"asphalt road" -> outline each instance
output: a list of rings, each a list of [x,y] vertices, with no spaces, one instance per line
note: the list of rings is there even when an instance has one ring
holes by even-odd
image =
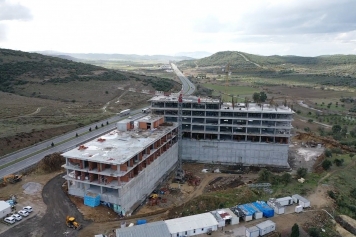
[[[190,95],[194,93],[195,89],[196,89],[194,85],[189,79],[185,77],[181,71],[179,70],[175,64],[171,63],[172,68],[181,81],[182,83],[183,95]]]
[[[1,234],[0,237],[7,237],[11,236],[18,237],[31,237],[35,236],[52,237],[74,237],[78,235],[79,231],[67,227],[65,221],[67,215],[75,217],[77,221],[84,227],[89,225],[91,221],[86,221],[82,215],[61,188],[65,180],[61,177],[65,174],[62,173],[49,181],[43,188],[42,195],[43,200],[47,207],[46,212],[43,217],[35,216],[29,219],[35,213],[31,213],[29,217],[24,217],[29,220],[23,220],[17,225],[12,227],[7,231]],[[67,235],[63,234],[67,231]]]
[[[38,162],[45,156],[51,154],[55,152],[62,152],[67,151],[83,143],[91,140],[103,134],[115,129],[116,125],[116,122],[123,119],[119,116],[113,116],[113,117],[98,122],[75,130],[65,134],[49,140],[43,142],[3,157],[0,160],[0,167],[21,158],[28,156],[29,157],[17,163],[11,165],[7,167],[0,170],[0,178],[1,178],[9,174],[15,173]],[[133,119],[145,116],[145,114],[142,114],[141,109],[137,109],[132,111],[131,112]],[[93,131],[88,132],[90,127]],[[52,141],[55,146],[51,147]],[[76,137],[76,132],[80,136]],[[30,155],[35,153],[40,152],[35,155]],[[104,124],[104,127],[101,127],[101,124]],[[95,126],[98,126],[98,129],[95,129]],[[105,124],[109,121],[109,125]]]
[[[0,169],[0,178],[10,174],[16,173],[38,162],[46,156],[55,152],[65,152],[81,144],[82,144],[110,131],[115,129],[116,122],[123,119],[119,116],[114,116],[112,117],[98,122],[72,131],[60,136],[50,139],[5,156],[1,157],[0,162],[0,166],[2,166],[15,161],[19,159],[23,159],[23,160],[8,166],[6,168]],[[175,64],[171,63],[173,69],[181,81],[182,85],[183,95],[191,95],[196,89],[193,83],[190,82],[177,67]],[[141,113],[141,109],[131,111],[131,114],[133,114],[132,118],[138,118],[146,115]],[[54,147],[50,147],[52,142],[54,143]],[[92,132],[88,132],[90,127]],[[104,123],[104,127],[100,126]],[[98,129],[94,129],[97,125]],[[77,133],[79,136],[75,137]],[[106,125],[108,121],[109,125]],[[28,157],[25,159],[22,158]]]

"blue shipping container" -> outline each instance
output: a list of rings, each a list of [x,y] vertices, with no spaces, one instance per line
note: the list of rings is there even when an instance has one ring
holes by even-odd
[[[274,215],[274,210],[269,206],[268,205],[268,204],[263,201],[259,201],[252,203],[252,204],[263,213],[263,216],[267,218],[275,216]]]
[[[90,206],[91,207],[95,207],[100,205],[100,195],[94,196],[96,197],[90,196],[85,195],[84,198],[84,205]]]
[[[139,225],[145,224],[148,222],[144,219],[140,219],[139,221],[138,219],[136,224]]]

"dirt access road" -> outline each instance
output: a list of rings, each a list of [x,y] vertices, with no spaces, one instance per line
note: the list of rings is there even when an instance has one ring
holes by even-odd
[[[84,226],[90,225],[90,222],[84,220],[82,215],[68,197],[62,190],[62,186],[64,179],[62,178],[63,174],[60,174],[49,181],[44,187],[42,193],[43,202],[47,205],[47,210],[43,217],[35,216],[28,220],[23,221],[0,235],[0,237],[16,236],[27,237],[63,237],[65,231],[69,232],[67,236],[70,237],[74,237],[78,236],[78,231],[68,228],[65,223],[66,216],[69,215],[76,217],[78,222]]]

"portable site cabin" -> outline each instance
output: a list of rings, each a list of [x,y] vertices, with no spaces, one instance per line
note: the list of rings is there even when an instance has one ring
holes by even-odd
[[[298,203],[300,205],[304,207],[302,208],[310,207],[310,201],[307,199],[297,194],[293,195],[292,197],[294,201],[294,203]]]
[[[239,217],[236,215],[235,214],[233,211],[227,208],[222,210],[224,211],[230,215],[231,219],[230,224],[233,225],[239,224]]]
[[[293,198],[288,196],[286,197],[276,199],[276,203],[277,201],[280,205],[285,206],[292,205],[293,203]]]
[[[219,212],[220,211],[211,211],[210,213],[212,214],[218,223],[218,227],[224,227],[226,224],[225,219],[223,219]]]
[[[145,236],[166,237],[170,237],[171,235],[166,224],[162,221],[157,221],[159,222],[154,222],[141,225],[132,226],[129,228],[120,228],[116,229],[116,236],[119,237],[140,237]]]
[[[8,203],[4,201],[0,201],[0,218],[4,218],[5,217],[9,214],[11,213],[11,205]]]
[[[252,204],[245,204],[252,208],[255,212],[254,211],[253,218],[256,219],[261,219],[263,217],[263,213],[257,208]]]
[[[273,231],[275,231],[276,227],[276,224],[270,220],[266,220],[268,221],[265,221],[256,225],[256,226],[259,230],[260,237],[261,236],[263,236]]]
[[[303,210],[303,206],[300,205],[295,207],[295,212],[298,213],[302,212]]]
[[[245,216],[245,213],[237,206],[235,206],[229,209],[236,215],[239,220]]]
[[[243,217],[244,221],[251,221],[253,219],[254,209],[253,209],[245,204],[241,204],[243,205],[238,205],[239,208],[244,212],[245,216]]]
[[[268,205],[272,208],[273,208],[275,213],[280,214],[284,214],[285,212],[285,207],[283,206],[278,202],[277,202],[275,198],[270,198],[267,202]]]
[[[218,227],[218,223],[214,217],[211,213],[202,213],[204,214],[200,214],[189,216],[173,219],[168,220],[164,221],[166,224],[171,235],[172,236],[192,236],[207,233],[212,231],[216,231]]]
[[[274,209],[273,209],[269,206],[268,206],[266,202],[262,201],[257,201],[253,203],[252,203],[255,207],[259,209],[263,214],[263,216],[267,218],[275,216],[274,215]]]
[[[258,229],[256,226],[251,226],[253,227],[246,228],[245,232],[245,236],[248,237],[258,237],[260,233],[259,227]]]
[[[277,197],[276,202],[280,203],[280,205],[285,206],[292,205],[294,202],[293,198],[288,196],[286,197],[278,198]]]

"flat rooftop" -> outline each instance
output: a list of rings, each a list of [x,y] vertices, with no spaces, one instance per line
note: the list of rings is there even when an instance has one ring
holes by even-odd
[[[199,98],[201,103],[219,103],[219,100],[217,99],[210,98],[206,97],[188,96],[183,96],[183,102],[190,103],[188,102],[197,103]],[[149,101],[162,102],[167,102],[171,101],[176,102],[178,101],[179,93],[172,93],[171,95],[167,96],[161,95],[157,95],[150,99]]]
[[[124,163],[137,154],[150,144],[159,139],[177,126],[176,122],[169,126],[160,126],[153,130],[146,130],[138,129],[137,122],[135,120],[135,129],[130,131],[122,131],[114,130],[82,145],[84,145],[85,149],[80,149],[78,147],[62,154],[64,157],[71,158],[115,165]],[[142,122],[142,119],[138,120]],[[146,121],[151,119],[148,118]]]
[[[277,113],[295,113],[292,109],[287,106],[282,105],[276,106],[272,106],[267,103],[265,104],[249,103],[247,108],[245,103],[234,103],[234,109],[232,103],[226,102],[221,105],[221,109],[218,110],[223,111],[249,112],[270,113],[272,112]],[[219,100],[217,99],[208,98],[192,96],[183,96],[183,102],[188,103],[198,103],[198,99],[200,98],[200,104],[208,103],[215,104],[219,104]],[[178,102],[178,95],[170,94],[172,95],[166,96],[162,95],[158,95],[150,99],[149,101],[154,102]],[[167,109],[171,109],[168,106]],[[182,108],[186,110],[188,108]],[[193,108],[193,110],[195,109],[197,108]]]

